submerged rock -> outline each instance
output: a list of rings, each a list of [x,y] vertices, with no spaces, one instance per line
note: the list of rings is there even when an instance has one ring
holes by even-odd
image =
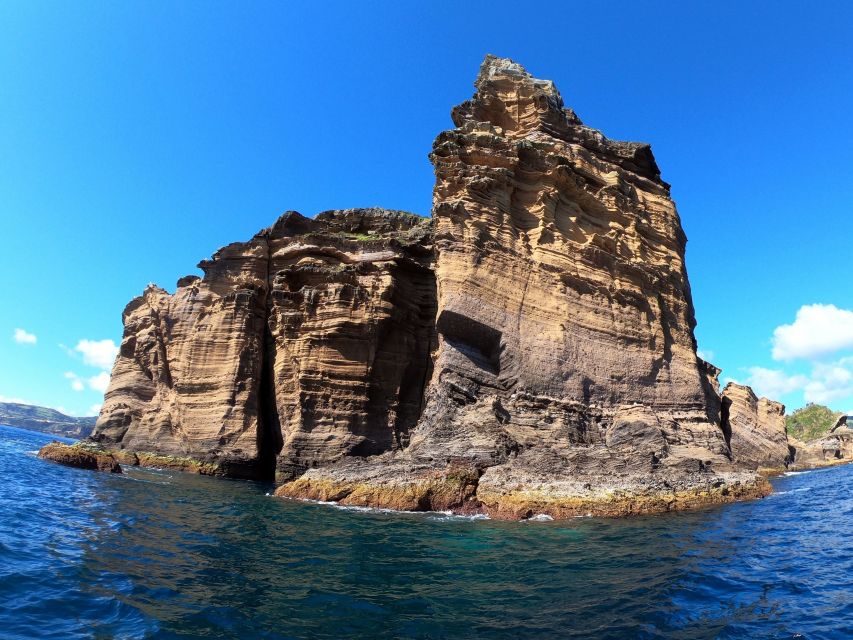
[[[41,448],[38,453],[39,458],[78,468],[113,473],[122,473],[121,467],[114,456],[108,452],[96,450],[79,443],[70,445],[54,441]]]

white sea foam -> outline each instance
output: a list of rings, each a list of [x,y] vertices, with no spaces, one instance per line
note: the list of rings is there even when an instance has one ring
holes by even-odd
[[[553,517],[547,514],[536,514],[526,519],[525,521],[530,522],[542,522],[553,521],[554,519]]]
[[[426,512],[428,519],[435,521],[452,521],[467,520],[471,521],[480,520],[490,520],[491,518],[486,514],[472,514],[468,515],[464,514],[457,514],[447,511],[440,512]]]
[[[811,491],[813,487],[801,487],[785,491],[779,491],[775,492],[770,496],[778,496],[795,493]]]
[[[340,510],[364,513],[389,514],[404,514],[426,516],[430,519],[441,521],[454,519],[481,520],[491,519],[487,514],[475,514],[469,515],[459,514],[455,514],[451,511],[415,511],[352,505],[343,505],[334,501],[326,501],[304,498],[292,498],[293,500],[301,502],[330,506]]]

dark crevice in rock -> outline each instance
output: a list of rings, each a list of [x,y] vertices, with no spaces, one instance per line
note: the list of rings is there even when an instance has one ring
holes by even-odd
[[[275,479],[278,454],[283,449],[283,439],[277,405],[274,377],[276,350],[275,340],[269,327],[270,305],[271,297],[267,295],[264,307],[263,334],[261,345],[261,367],[259,384],[257,446],[257,470],[259,479],[271,481]],[[270,257],[269,242],[267,242],[267,292],[271,289]]]
[[[259,479],[272,481],[275,477],[277,457],[283,446],[283,440],[277,406],[274,385],[274,376],[275,344],[270,329],[265,326],[262,353],[263,360],[259,388],[258,443],[258,455],[257,462]]]
[[[732,427],[729,420],[730,408],[732,404],[732,400],[727,397],[723,397],[721,403],[720,415],[721,421],[721,426],[727,447],[731,448]]]

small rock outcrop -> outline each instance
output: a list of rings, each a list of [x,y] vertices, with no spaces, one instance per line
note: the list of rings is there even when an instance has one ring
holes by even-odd
[[[729,382],[722,394],[722,428],[729,441],[734,462],[755,469],[770,471],[780,471],[785,469],[792,460],[785,423],[785,407],[781,403],[763,398],[758,398],[750,387]]]
[[[113,473],[122,473],[121,467],[113,455],[109,452],[96,450],[80,444],[70,445],[54,441],[41,448],[38,453],[39,458],[78,468]]]
[[[789,441],[793,456],[792,469],[802,469],[815,468],[847,463],[853,461],[853,430],[846,426],[836,425],[828,435],[804,442],[789,436]]]
[[[749,388],[730,384],[720,396],[717,368],[697,357],[694,310],[685,264],[686,238],[669,191],[648,144],[610,140],[567,109],[552,82],[536,79],[513,61],[488,56],[480,69],[473,97],[452,110],[454,128],[438,135],[430,156],[436,173],[432,219],[381,209],[330,210],[311,219],[291,211],[246,242],[230,244],[199,265],[205,275],[182,277],[174,294],[152,286],[125,308],[123,341],[92,441],[127,464],[152,464],[216,475],[279,480],[277,495],[401,509],[484,512],[500,518],[651,513],[766,495],[770,488],[762,473],[791,463],[782,405],[756,397]],[[839,444],[847,432],[840,428],[832,434]]]

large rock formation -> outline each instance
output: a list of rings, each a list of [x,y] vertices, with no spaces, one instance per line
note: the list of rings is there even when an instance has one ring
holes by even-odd
[[[279,495],[403,509],[450,509],[518,519],[539,512],[553,515],[646,513],[764,495],[769,486],[756,470],[785,467],[788,453],[781,405],[756,398],[748,388],[729,387],[720,399],[717,368],[696,357],[694,313],[684,260],[686,239],[674,204],[648,145],[609,140],[566,109],[553,83],[535,79],[516,63],[488,56],[481,69],[474,96],[451,112],[455,128],[438,135],[431,156],[436,172],[433,220],[377,208],[326,212],[312,220],[291,212],[247,242],[229,245],[201,264],[205,277],[183,277],[174,295],[152,286],[124,310],[124,338],[93,439],[123,462],[164,465],[233,476],[280,479]]]
[[[271,478],[277,466],[286,478],[348,454],[367,455],[405,446],[420,411],[423,386],[429,375],[435,301],[430,221],[407,213],[370,209],[325,212],[312,220],[291,211],[247,242],[230,244],[199,265],[205,276],[182,278],[174,295],[152,285],[123,311],[124,335],[93,438],[100,445],[138,453],[142,462],[239,477]]]
[[[685,237],[677,213],[648,145],[611,141],[569,111],[552,83],[535,79],[512,61],[488,57],[481,68],[473,98],[452,110],[455,129],[439,134],[431,154],[437,178],[434,203],[439,342],[424,411],[407,450],[379,462],[345,461],[344,465],[311,471],[281,493],[361,503],[445,507],[430,500],[434,477],[457,477],[459,468],[477,471],[476,499],[493,513],[523,514],[534,504],[536,509],[566,515],[616,496],[604,510],[654,510],[682,501],[723,499],[721,495],[755,491],[751,474],[740,474],[730,466],[730,449],[720,425],[720,400],[695,349],[693,308],[684,262]]]

